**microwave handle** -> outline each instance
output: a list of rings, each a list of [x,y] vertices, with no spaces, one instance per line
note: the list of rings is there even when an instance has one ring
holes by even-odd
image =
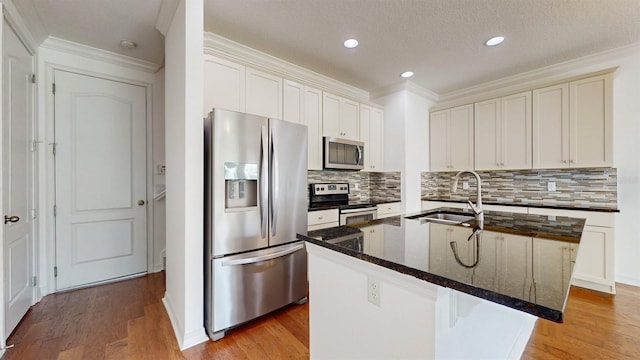
[[[362,163],[362,150],[360,146],[356,146],[355,160],[357,165],[361,165]]]

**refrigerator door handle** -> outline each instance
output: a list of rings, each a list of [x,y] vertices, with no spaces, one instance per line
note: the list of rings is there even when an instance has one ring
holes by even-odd
[[[278,211],[279,195],[279,167],[278,158],[277,154],[279,154],[278,149],[278,143],[275,135],[274,137],[273,128],[271,128],[271,132],[270,136],[271,142],[271,153],[270,155],[272,164],[271,169],[271,199],[271,236],[276,236],[277,226]]]
[[[261,234],[263,240],[267,235],[266,230],[268,221],[267,217],[268,205],[267,199],[268,193],[268,181],[267,177],[268,165],[268,150],[267,131],[265,126],[262,126],[261,131],[261,139],[260,162],[260,172],[259,179],[260,193],[259,198],[260,204],[260,212]]]
[[[304,244],[298,244],[298,245],[287,248],[281,251],[264,255],[246,258],[234,259],[225,260],[220,264],[223,266],[232,266],[241,265],[252,264],[269,260],[285,256],[300,250],[304,248]]]

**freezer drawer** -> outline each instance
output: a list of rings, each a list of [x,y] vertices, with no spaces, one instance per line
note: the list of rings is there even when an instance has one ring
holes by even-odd
[[[207,311],[206,325],[208,334],[215,341],[223,336],[225,330],[270,312],[307,296],[307,257],[303,242],[284,245],[238,255],[219,258],[212,260],[213,278],[213,284],[209,284],[208,288],[213,288],[213,293],[209,298],[212,303],[205,305],[214,311]]]

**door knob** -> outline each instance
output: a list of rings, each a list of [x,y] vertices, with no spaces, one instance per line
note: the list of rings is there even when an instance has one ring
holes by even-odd
[[[4,218],[4,223],[6,224],[10,222],[13,223],[17,222],[21,219],[17,216],[9,216],[5,215]]]
[[[138,200],[137,204],[140,206],[143,206],[145,203],[145,201],[143,200]]]

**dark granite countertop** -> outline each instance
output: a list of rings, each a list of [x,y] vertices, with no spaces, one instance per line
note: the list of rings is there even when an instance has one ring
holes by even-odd
[[[616,208],[612,208],[593,206],[588,206],[558,205],[550,205],[531,203],[501,203],[497,202],[487,201],[483,199],[483,204],[490,205],[511,206],[522,207],[545,208],[549,209],[568,210],[590,211],[603,212],[620,212],[620,210]],[[441,202],[462,203],[466,203],[466,200],[451,199],[447,198],[429,197],[422,197],[420,201],[436,201]]]
[[[441,208],[434,210],[376,220],[367,223],[316,230],[303,234],[298,234],[298,238],[341,253],[445,287],[453,289],[541,317],[552,321],[561,322],[570,286],[571,272],[584,226],[585,219],[532,215],[485,211],[483,229],[479,231],[474,220],[462,225],[448,225],[407,218],[440,211],[461,213],[460,209]]]

